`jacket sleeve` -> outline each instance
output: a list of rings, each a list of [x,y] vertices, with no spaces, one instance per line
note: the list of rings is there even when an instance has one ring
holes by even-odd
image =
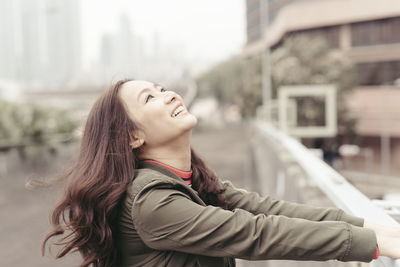
[[[236,208],[244,209],[253,214],[282,215],[293,218],[300,218],[315,221],[343,221],[359,227],[363,227],[364,219],[359,217],[353,216],[344,212],[342,209],[336,208],[319,207],[293,202],[275,199],[269,196],[262,197],[257,193],[253,192],[249,192],[243,189],[235,188],[230,181],[223,181],[222,184],[225,189],[225,198],[228,203],[228,207],[231,211]]]
[[[169,188],[153,188],[149,190],[143,190],[134,198],[131,213],[136,230],[145,244],[151,248],[158,250],[170,250],[216,257],[232,257],[250,260],[277,259],[308,260],[323,261],[321,260],[337,259],[341,261],[361,261],[368,262],[372,260],[375,252],[376,244],[376,236],[372,230],[354,226],[345,222],[317,222],[296,218],[290,218],[280,215],[253,214],[242,209],[226,210],[213,206],[203,206],[194,202],[185,194],[178,190]]]

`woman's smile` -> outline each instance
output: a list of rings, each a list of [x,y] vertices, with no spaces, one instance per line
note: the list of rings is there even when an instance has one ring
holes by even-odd
[[[181,106],[177,108],[174,112],[172,116],[174,118],[179,117],[188,113],[186,109],[182,106]]]
[[[174,117],[179,117],[187,114],[188,113],[187,110],[184,110],[180,112]]]

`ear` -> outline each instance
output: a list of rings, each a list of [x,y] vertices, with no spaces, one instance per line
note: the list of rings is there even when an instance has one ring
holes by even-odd
[[[130,145],[132,149],[134,149],[138,148],[143,145],[144,141],[144,139],[142,137],[138,136],[133,136],[133,138],[130,142],[129,145]]]

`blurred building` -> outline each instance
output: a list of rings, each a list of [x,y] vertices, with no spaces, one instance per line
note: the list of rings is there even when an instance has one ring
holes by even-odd
[[[22,34],[21,25],[22,21],[18,12],[21,8],[19,1],[7,0],[2,0],[0,3],[0,69],[0,78],[4,80],[16,80],[21,77],[22,67]]]
[[[79,0],[0,0],[0,78],[22,82],[27,88],[42,87],[55,87],[64,86],[78,75],[81,70],[81,59],[80,4]]]
[[[306,1],[311,1],[309,0],[250,0],[246,0],[246,5],[247,29],[246,34],[247,32],[247,45],[259,41],[261,38],[262,28],[265,29],[265,25],[260,25],[263,23],[267,23],[273,21],[283,7],[285,7],[292,3]],[[268,9],[261,10],[262,6],[261,5],[261,1],[268,2]],[[261,15],[263,13],[263,20],[262,22]],[[324,1],[320,0],[318,1]]]
[[[62,0],[47,0],[44,2],[45,14],[46,40],[47,56],[47,60],[46,64],[47,68],[47,72],[42,74],[45,83],[54,86],[64,85],[79,75],[82,69],[82,55],[81,26],[81,17],[80,0],[70,0],[66,1]]]
[[[385,0],[381,1],[367,0],[277,0],[269,2],[269,26],[265,27],[267,43],[272,49],[282,44],[283,40],[289,36],[297,35],[314,36],[324,36],[332,48],[339,48],[345,51],[356,65],[358,76],[358,84],[363,85],[371,85],[392,84],[400,75],[400,2],[396,0]],[[247,41],[244,53],[253,53],[260,52],[263,44],[261,37],[260,0],[247,0]]]
[[[118,30],[112,33],[104,33],[100,42],[100,47],[98,60],[92,70],[99,74],[95,77],[103,84],[120,79],[127,78],[137,78],[161,82],[165,84],[179,80],[183,80],[188,63],[185,57],[185,50],[183,45],[179,42],[166,43],[162,41],[160,34],[155,30],[151,42],[145,42],[143,37],[135,33],[128,15],[121,15]]]
[[[135,34],[132,28],[130,18],[126,15],[121,15],[120,18],[118,30],[114,33],[104,33],[101,39],[99,55],[99,78],[102,84],[107,83],[111,80],[122,78],[138,77],[141,76],[142,67],[145,62],[143,48],[143,41],[141,37]]]
[[[272,49],[280,46],[287,37],[296,35],[311,36],[321,36],[325,38],[332,48],[339,48],[350,58],[355,65],[357,73],[357,82],[358,86],[354,92],[348,99],[350,112],[358,117],[357,132],[368,140],[368,145],[372,146],[379,158],[380,136],[384,133],[388,136],[392,150],[392,166],[400,162],[400,128],[394,126],[399,124],[400,116],[397,105],[385,104],[389,101],[399,102],[400,98],[398,85],[400,76],[400,1],[394,0],[268,0],[268,9],[261,10],[261,2],[266,0],[246,0],[247,28],[247,43],[243,50],[244,55],[260,54],[265,43]],[[265,39],[261,37],[264,31]]]

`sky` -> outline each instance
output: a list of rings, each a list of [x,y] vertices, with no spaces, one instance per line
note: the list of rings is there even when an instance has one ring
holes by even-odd
[[[189,59],[199,59],[215,61],[222,60],[241,51],[245,41],[245,0],[137,0],[82,0],[82,15],[84,52],[85,56],[84,62],[88,62],[95,58],[99,44],[100,37],[104,32],[111,33],[116,31],[119,21],[119,16],[126,13],[131,19],[133,32],[144,38],[145,45],[150,45],[154,37],[154,32],[158,33],[161,44],[179,43],[184,46],[184,52]]]

